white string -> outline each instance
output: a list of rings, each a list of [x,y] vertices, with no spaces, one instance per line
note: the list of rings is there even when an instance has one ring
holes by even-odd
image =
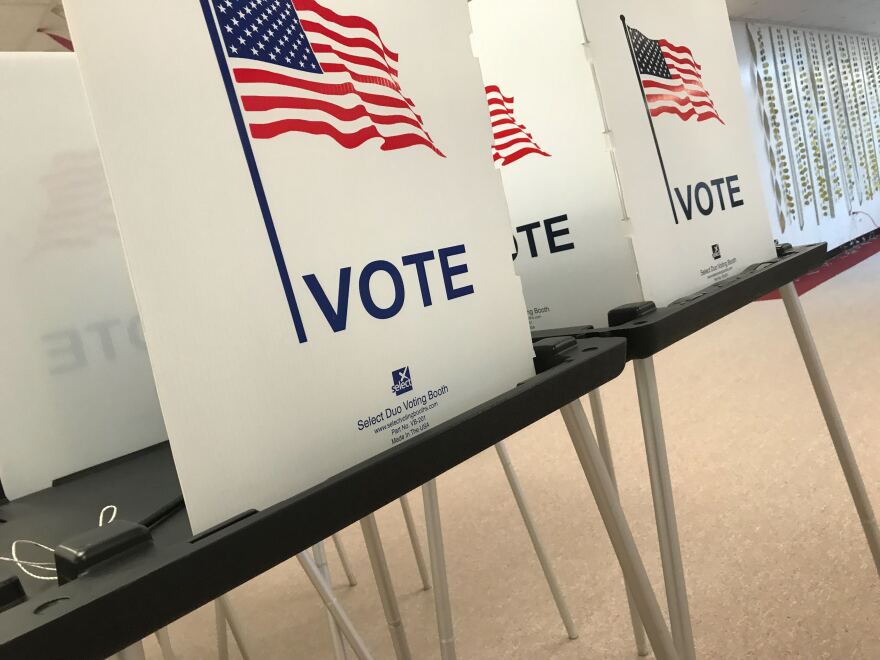
[[[56,579],[55,575],[44,576],[33,573],[24,566],[34,564],[37,562],[25,562],[19,559],[17,555],[17,548],[18,544],[22,544],[31,545],[48,551],[54,553],[54,549],[50,547],[31,540],[20,539],[13,542],[11,547],[12,559],[25,574],[35,579],[51,581]],[[38,569],[50,573],[56,573],[55,566],[39,566]],[[40,562],[42,565],[46,562]]]
[[[99,516],[98,526],[101,527],[106,523],[107,524],[111,523],[115,520],[117,513],[117,507],[114,505],[107,505],[101,509]],[[112,509],[112,513],[109,520],[104,521],[104,513],[111,509]]]
[[[21,571],[30,577],[38,580],[51,581],[57,580],[57,570],[53,561],[33,561],[18,558],[18,544],[29,545],[50,553],[54,554],[54,548],[35,541],[24,539],[18,539],[11,544],[11,557],[0,556],[0,561],[5,561],[15,563]],[[107,505],[101,509],[98,518],[98,528],[113,522],[117,516],[118,508],[114,505]],[[30,569],[43,572],[50,575],[43,575],[32,572]],[[109,517],[105,519],[107,512]]]

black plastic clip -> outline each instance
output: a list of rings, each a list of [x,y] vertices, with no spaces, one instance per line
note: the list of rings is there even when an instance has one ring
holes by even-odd
[[[4,577],[0,577],[0,612],[2,612],[24,602],[27,598],[20,580],[18,576],[8,576]]]
[[[790,243],[781,243],[781,244],[777,242],[775,248],[776,246],[776,253],[778,258],[782,258],[791,254],[795,251],[793,247]]]
[[[552,368],[564,362],[566,353],[577,346],[577,340],[573,337],[555,337],[540,340],[533,343],[533,347],[535,354],[534,363],[536,371],[539,374]]]
[[[654,312],[657,309],[655,303],[651,301],[640,302],[627,304],[614,308],[608,312],[608,322],[610,327],[616,327],[630,322]]]
[[[141,525],[123,520],[118,520],[103,526],[95,528],[80,534],[57,546],[55,552],[55,561],[59,585],[76,579],[97,565],[140,547],[152,545],[152,537],[149,529]]]

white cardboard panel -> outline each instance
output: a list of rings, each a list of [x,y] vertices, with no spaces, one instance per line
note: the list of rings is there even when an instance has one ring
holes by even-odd
[[[469,43],[470,29],[466,3],[326,0],[328,20],[315,15],[315,3],[297,0],[296,7],[314,22],[333,23],[385,69],[377,76],[391,82],[391,68],[442,156],[424,145],[385,151],[376,137],[348,150],[326,135],[289,132],[267,140],[238,133],[235,122],[245,95],[340,101],[320,92],[305,93],[288,79],[305,75],[278,65],[233,57],[230,48],[241,38],[250,49],[257,43],[233,24],[249,14],[243,2],[72,0],[65,4],[100,140],[176,462],[194,529],[203,529],[245,509],[275,503],[511,387],[532,373],[530,343],[521,290],[511,263],[509,222],[501,181],[487,156],[491,143],[481,77]],[[379,260],[399,271],[405,296],[398,312],[380,320],[366,311],[358,287],[364,267]],[[361,117],[354,125],[341,118],[298,114],[288,108],[245,112],[244,124],[306,119],[315,131],[369,129],[376,121]],[[313,45],[290,20],[287,3],[254,1],[292,39],[282,44],[310,66]],[[328,298],[330,318],[340,310],[339,284],[351,267],[347,321],[334,333],[307,282],[319,283]],[[229,66],[237,70],[259,68],[286,84],[247,85],[241,72],[232,88],[232,105],[221,73]],[[382,273],[367,282],[377,307],[398,311],[393,277]],[[449,256],[449,288],[475,291],[449,299],[438,250],[463,245],[467,253]],[[432,304],[421,290],[419,265],[402,266],[402,256],[432,252],[422,269]],[[260,204],[254,169],[264,187],[272,225]],[[236,40],[212,44],[212,31],[218,29]],[[370,100],[342,95],[350,110]],[[283,286],[286,272],[297,304],[293,308]],[[274,224],[279,241],[274,253],[268,228]],[[283,35],[271,35],[273,53]],[[249,170],[247,152],[252,148],[255,162]],[[301,328],[294,323],[292,308],[301,316]],[[322,65],[334,58],[319,52]],[[364,62],[347,62],[356,71]]]
[[[580,324],[606,325],[608,310],[620,304],[642,300],[632,248],[627,235],[630,223],[625,222],[599,102],[584,45],[584,38],[576,0],[555,0],[539,3],[522,0],[473,0],[469,3],[474,27],[474,43],[486,83],[497,86],[510,101],[503,109],[496,101],[489,108],[502,145],[514,145],[506,151],[515,158],[508,163],[499,162],[517,242],[516,270],[522,278],[533,329],[562,328]],[[541,147],[543,153],[521,151],[530,147],[527,134]],[[510,123],[509,109],[520,128]]]
[[[12,499],[51,485],[52,480],[157,443],[166,439],[159,405],[95,137],[74,54],[0,53],[0,310],[0,475],[6,495]]]
[[[750,264],[774,257],[769,216],[759,177],[756,156],[749,134],[748,110],[740,78],[726,7],[723,0],[678,0],[660,3],[649,0],[622,0],[613,3],[578,0],[591,57],[595,65],[617,159],[626,206],[632,221],[632,235],[643,293],[660,305],[733,275]],[[651,41],[665,40],[681,66],[699,75],[700,85],[684,81],[693,101],[707,100],[691,92],[702,85],[722,122],[710,117],[698,122],[695,115],[686,121],[672,113],[654,117],[653,123],[670,182],[667,191],[645,106],[645,101],[621,17]],[[683,114],[695,110],[702,114],[709,108],[678,103]],[[682,77],[668,81],[672,87],[683,82]],[[693,70],[693,59],[701,67]],[[677,94],[655,89],[655,93]]]

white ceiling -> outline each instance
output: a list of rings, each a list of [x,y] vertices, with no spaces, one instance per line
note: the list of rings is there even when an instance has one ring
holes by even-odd
[[[805,26],[857,32],[880,34],[880,0],[726,0],[732,18],[743,18]]]

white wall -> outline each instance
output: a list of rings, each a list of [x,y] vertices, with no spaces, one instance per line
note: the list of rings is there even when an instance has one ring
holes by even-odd
[[[772,191],[772,172],[760,119],[760,101],[756,87],[753,69],[753,61],[746,22],[732,21],[731,24],[739,62],[742,81],[752,110],[750,114],[752,138],[757,153],[768,206],[772,211],[772,216],[768,218],[775,238],[781,242],[799,245],[821,242],[827,242],[830,250],[877,228],[870,218],[860,214],[849,216],[844,202],[838,204],[836,217],[832,219],[825,218],[820,226],[814,218],[807,218],[803,230],[796,225],[791,225],[783,232],[776,217],[777,204]],[[880,197],[854,209],[868,214],[880,224]]]

